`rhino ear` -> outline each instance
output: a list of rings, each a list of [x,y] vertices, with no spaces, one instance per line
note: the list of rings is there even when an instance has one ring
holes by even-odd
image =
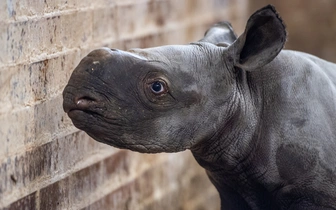
[[[233,55],[235,66],[245,70],[250,71],[257,69],[267,64],[273,60],[278,54],[284,46],[286,40],[287,34],[282,19],[278,15],[274,7],[269,5],[255,12],[249,19],[247,23],[246,28],[243,34],[228,48],[229,52]]]
[[[198,41],[201,42],[206,42],[211,43],[217,45],[215,44],[221,43],[225,43],[229,45],[233,43],[237,38],[237,37],[232,27],[231,23],[224,21],[214,24],[211,28],[210,28],[207,30],[204,36],[205,37]]]

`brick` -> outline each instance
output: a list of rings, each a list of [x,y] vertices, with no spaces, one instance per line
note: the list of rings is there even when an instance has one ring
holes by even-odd
[[[169,18],[171,13],[173,9],[172,4],[170,4],[166,1],[156,1],[152,2],[139,2],[136,4],[131,4],[119,5],[117,6],[118,34],[121,39],[128,39],[131,37],[143,36],[149,33],[154,32],[158,32]],[[132,15],[124,15],[126,14],[134,14]],[[141,15],[143,14],[149,14],[147,15]]]
[[[0,51],[0,64],[2,63],[6,64],[7,63],[12,63],[20,61],[18,60],[26,59],[28,55],[27,56],[26,49],[27,49],[29,45],[28,34],[28,25],[27,21],[22,21],[24,22],[16,22],[7,24],[5,23],[0,24],[1,31],[0,44],[3,48],[4,49]]]
[[[1,21],[4,22],[9,19],[9,17],[13,16],[12,15],[12,11],[10,5],[9,7],[7,1],[0,1],[0,23]],[[1,26],[1,22],[0,24]],[[0,31],[2,31],[1,29]]]
[[[134,182],[131,182],[131,183],[123,185],[122,187],[115,191],[109,194],[98,201],[94,203],[83,208],[81,209],[83,210],[87,210],[102,209],[100,210],[106,209],[115,210],[132,209],[130,205],[131,200],[136,198],[132,192],[136,186]],[[139,208],[134,208],[137,209]]]
[[[62,180],[45,188],[41,189],[40,193],[41,201],[40,205],[42,209],[69,209],[72,205],[77,203],[80,199],[84,202],[89,202],[90,191],[97,187],[97,184],[103,184],[98,181],[100,177],[96,177],[96,174],[99,174],[100,163],[97,163],[81,170]]]
[[[0,67],[0,81],[2,85],[0,88],[0,113],[5,113],[12,109],[16,106],[21,103],[23,104],[32,100],[32,95],[31,91],[27,86],[29,87],[30,83],[30,75],[27,66],[21,65],[16,65],[18,66]]]
[[[7,3],[6,7],[7,5],[8,15],[11,17],[16,17],[17,15],[21,15],[22,11],[21,12],[21,8],[17,8],[19,7],[18,2],[19,4],[18,0],[11,0],[13,1],[9,1],[5,2]],[[22,4],[22,6],[27,6],[27,5],[25,1],[23,1]]]
[[[33,193],[28,195],[20,199],[8,206],[3,209],[5,210],[32,210],[36,209],[37,206],[36,201],[36,192]]]
[[[32,109],[27,108],[19,112],[11,113],[12,112],[5,113],[0,115],[0,123],[1,121],[0,133],[2,146],[0,148],[0,160],[5,157],[14,152],[18,150],[24,149],[25,141],[33,141],[34,135],[33,130],[34,132],[34,126],[32,123],[31,119],[33,119],[34,114]]]
[[[125,50],[128,50],[134,48],[140,48],[158,46],[154,44],[156,43],[160,43],[164,42],[164,35],[162,34],[157,34],[153,35],[152,34],[144,36],[137,38],[139,39],[126,39],[121,42],[121,48]]]
[[[0,197],[7,199],[5,195],[8,194],[14,193],[13,190],[16,189],[24,189],[25,186],[31,186],[31,183],[36,180],[45,176],[50,173],[51,163],[51,144],[47,144],[35,149],[26,152],[22,155],[7,159],[6,161],[1,164],[0,173],[3,178],[0,183]]]
[[[107,7],[99,9],[93,11],[93,30],[92,34],[93,38],[92,42],[96,42],[100,43],[104,40],[109,40],[116,41],[117,37],[117,33],[116,26],[117,25],[116,18],[116,10],[114,6],[112,7]]]
[[[74,8],[77,4],[77,0],[45,0],[44,3],[44,12],[51,12],[55,11],[64,10],[70,8]]]
[[[127,176],[130,174],[129,167],[128,169],[129,164],[128,160],[126,157],[128,154],[129,153],[124,150],[122,150],[114,155],[113,154],[113,158],[108,158],[103,161],[104,166],[106,166],[104,170],[105,170],[104,173],[108,176],[116,173],[121,174],[121,173]]]
[[[25,16],[34,15],[41,15],[43,12],[44,5],[43,0],[35,0],[31,1],[23,0],[10,0],[12,1],[7,1],[7,6],[9,11],[11,11],[12,16],[15,17]]]
[[[15,6],[16,16],[26,16],[39,15],[43,15],[44,9],[45,3],[44,5],[44,0],[22,0],[14,0],[15,2]]]
[[[61,18],[61,23],[60,25],[62,33],[61,38],[62,46],[70,49],[75,47],[79,47],[86,44],[91,42],[92,38],[92,27],[93,29],[92,22],[93,14],[91,11],[85,12],[87,11],[76,11],[76,12],[64,15]],[[71,38],[73,37],[77,37],[75,39]]]
[[[60,205],[63,199],[68,197],[68,191],[62,189],[59,182],[57,182],[55,183],[50,185],[46,188],[41,189],[40,192],[40,209],[60,209],[61,207]]]
[[[29,37],[30,43],[29,43],[32,47],[28,48],[30,54],[30,58],[34,59],[34,58],[44,54],[46,55],[58,52],[62,50],[61,33],[62,33],[61,28],[61,16],[54,16],[50,17],[44,17],[37,19],[31,20],[29,23]]]

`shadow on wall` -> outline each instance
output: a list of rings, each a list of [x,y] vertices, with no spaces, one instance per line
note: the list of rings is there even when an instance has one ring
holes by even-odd
[[[288,41],[286,45],[286,49],[290,49],[297,50],[309,53],[330,61],[336,62],[336,51],[335,47],[336,39],[336,0],[322,0],[318,1],[312,0],[250,0],[250,13],[267,4],[272,4],[276,7],[286,24],[288,33],[289,34]]]

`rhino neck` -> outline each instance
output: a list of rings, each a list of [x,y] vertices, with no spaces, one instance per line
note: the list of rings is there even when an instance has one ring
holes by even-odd
[[[244,112],[253,112],[249,109],[243,109],[239,108],[227,121],[222,127],[222,129],[215,135],[204,141],[196,147],[191,149],[194,156],[201,166],[205,168],[208,174],[226,176],[232,174],[237,175],[237,173],[242,173],[246,171],[246,166],[251,166],[256,151],[259,144],[258,139],[259,119],[249,116],[248,118]]]
[[[249,85],[245,76],[245,81],[237,91],[237,101],[234,110],[221,126],[221,129],[212,137],[202,142],[196,147],[191,149],[194,156],[197,161],[206,171],[212,182],[221,193],[221,189],[230,188],[239,194],[244,194],[240,192],[248,188],[244,185],[250,180],[253,180],[250,186],[258,185],[257,180],[264,172],[263,162],[256,159],[264,156],[260,152],[261,143],[259,138],[261,126],[262,100],[262,95],[260,91],[255,89]]]
[[[230,103],[228,109],[228,104],[223,105],[221,109],[216,111],[223,112],[225,116],[216,127],[218,129],[213,132],[212,136],[202,141],[197,145],[190,149],[195,157],[206,170],[210,171],[215,170],[215,171],[222,170],[231,171],[238,168],[239,164],[243,161],[248,161],[250,156],[253,155],[255,147],[258,145],[258,137],[261,119],[263,95],[262,89],[260,89],[251,82],[252,77],[245,72],[243,72],[237,76],[236,87],[233,91],[234,92],[233,96],[229,99]]]

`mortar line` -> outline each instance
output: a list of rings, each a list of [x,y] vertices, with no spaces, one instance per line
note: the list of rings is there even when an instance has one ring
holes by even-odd
[[[30,21],[36,21],[42,19],[46,19],[65,15],[74,14],[78,12],[87,12],[92,10],[93,11],[101,9],[111,8],[111,9],[115,7],[116,6],[115,2],[113,5],[109,6],[103,6],[103,5],[96,7],[92,6],[88,7],[76,8],[71,8],[63,10],[58,10],[51,12],[47,12],[39,14],[29,15],[25,15],[9,17],[8,19],[4,20],[0,20],[0,24],[12,24],[25,22]]]

